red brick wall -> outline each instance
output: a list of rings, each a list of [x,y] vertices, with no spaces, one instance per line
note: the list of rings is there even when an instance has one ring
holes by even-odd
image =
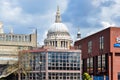
[[[112,73],[111,76],[112,76],[111,80],[118,80],[118,72],[120,72],[120,54],[118,55],[114,55],[117,53],[113,53],[112,56],[112,67],[111,65],[112,69]]]
[[[120,28],[111,28],[111,29],[110,33],[111,31],[110,36],[111,34],[110,38],[111,42],[110,40],[110,52],[120,52],[120,48],[115,48],[114,45],[116,42],[117,44],[116,39],[118,37],[120,37]]]
[[[76,41],[75,44],[75,46],[79,46],[81,43],[82,47],[81,49],[82,51],[82,58],[84,59],[89,57],[90,56],[96,56],[101,54],[99,48],[99,39],[102,35],[104,38],[104,49],[102,53],[106,53],[110,52],[110,29],[108,28],[104,30],[99,32],[87,37],[80,40],[81,41]],[[88,42],[91,41],[92,41],[92,54],[88,54]]]

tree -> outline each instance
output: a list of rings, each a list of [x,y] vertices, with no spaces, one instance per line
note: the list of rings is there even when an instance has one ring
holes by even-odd
[[[83,80],[92,80],[92,79],[89,74],[85,72],[83,75]]]
[[[20,51],[18,55],[18,63],[17,61],[18,66],[18,70],[16,72],[18,75],[18,80],[21,80],[21,73],[25,74],[26,76],[27,74],[27,72],[31,70],[30,64],[30,60],[32,56],[29,52],[23,53],[25,52]]]
[[[21,80],[21,73],[25,74],[26,76],[27,74],[31,69],[30,65],[30,61],[32,57],[32,56],[28,51],[24,52],[21,50],[22,51],[17,51],[18,53],[18,61],[17,61],[13,64],[9,64],[9,60],[7,65],[4,70],[4,67],[3,70],[0,76],[0,80],[6,80],[7,76],[11,75],[13,72],[15,76],[17,75],[18,76],[18,80]]]

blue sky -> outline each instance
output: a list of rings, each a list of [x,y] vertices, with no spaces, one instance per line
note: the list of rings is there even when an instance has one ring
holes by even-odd
[[[37,28],[38,32],[38,42],[41,44],[43,44],[43,42],[46,36],[46,34],[51,25],[53,24],[55,20],[55,16],[57,5],[59,5],[61,13],[62,18],[62,22],[67,25],[68,28],[72,38],[74,40],[76,39],[76,35],[79,27],[82,37],[85,37],[96,32],[101,30],[110,26],[120,26],[120,1],[118,0],[0,0],[0,6],[1,4],[0,11],[0,21],[3,22],[4,26],[4,31],[5,33],[9,33],[10,32],[10,28],[13,28],[15,34],[28,34],[32,33],[32,30],[36,28]]]

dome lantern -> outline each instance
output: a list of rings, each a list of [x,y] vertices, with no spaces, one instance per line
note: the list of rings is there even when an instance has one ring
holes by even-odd
[[[60,23],[61,22],[61,18],[59,6],[57,6],[57,10],[56,15],[55,23]]]

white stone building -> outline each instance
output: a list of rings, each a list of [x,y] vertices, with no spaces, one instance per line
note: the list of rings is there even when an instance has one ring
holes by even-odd
[[[33,47],[37,47],[37,32],[30,34],[17,34],[11,33],[14,31],[12,31],[9,33],[4,33],[3,27],[3,23],[1,21],[0,24],[0,64],[11,64],[15,63],[18,59],[18,52],[21,50],[27,50]]]

